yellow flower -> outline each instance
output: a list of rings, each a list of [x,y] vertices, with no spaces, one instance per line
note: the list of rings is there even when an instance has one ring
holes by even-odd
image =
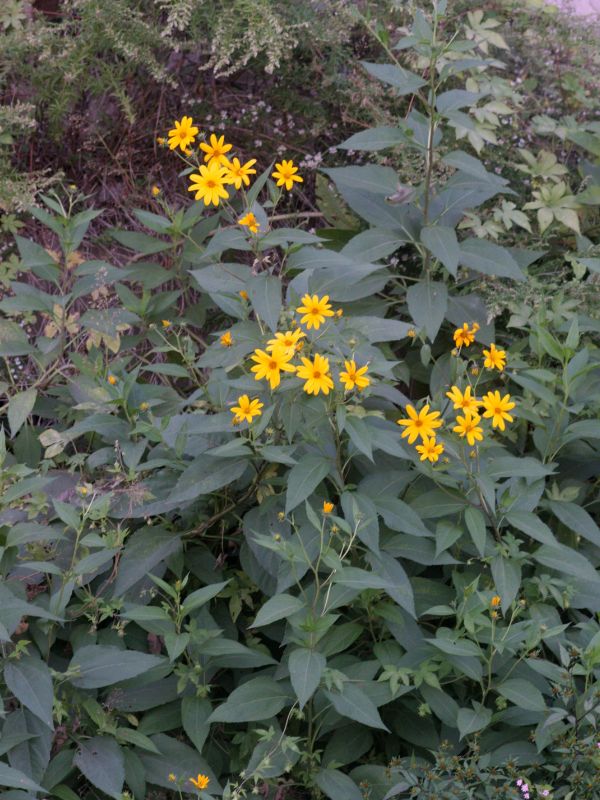
[[[479,329],[478,323],[473,323],[470,329],[468,323],[464,322],[461,328],[456,329],[453,335],[454,340],[457,347],[468,347],[475,341],[475,335]]]
[[[158,142],[159,146],[163,146],[166,144],[166,140],[165,137],[157,137],[157,144]]]
[[[427,404],[417,413],[413,406],[409,404],[405,407],[409,417],[397,420],[397,424],[405,426],[405,430],[402,433],[402,438],[408,437],[409,444],[412,444],[419,435],[423,441],[428,438],[435,438],[434,429],[442,426],[442,421],[436,418],[440,416],[439,411],[429,412],[429,405]]]
[[[238,158],[234,157],[230,162],[226,157],[222,162],[227,170],[226,178],[228,183],[233,184],[238,191],[241,187],[243,182],[244,186],[250,186],[250,175],[256,174],[256,170],[252,168],[257,159],[251,159],[242,165]]]
[[[313,327],[316,331],[325,320],[325,317],[333,317],[334,313],[329,302],[329,295],[324,295],[321,299],[316,295],[311,296],[306,293],[302,298],[302,306],[296,308],[297,313],[303,314],[300,322],[305,324],[309,330]]]
[[[420,456],[420,460],[423,461],[427,460],[433,463],[438,461],[440,454],[444,452],[444,448],[443,444],[437,444],[434,436],[430,437],[423,437],[423,445],[416,445],[416,449]]]
[[[295,372],[296,367],[288,363],[292,355],[278,348],[273,348],[270,354],[257,348],[251,358],[257,363],[250,370],[255,373],[255,380],[268,379],[271,389],[275,389],[280,383],[280,371]]]
[[[286,331],[285,333],[277,332],[275,334],[275,338],[268,340],[266,350],[270,351],[274,349],[280,349],[292,357],[298,348],[299,343],[299,339],[305,336],[305,333],[299,328],[293,331]]]
[[[85,486],[80,486],[78,489],[79,493],[83,496],[86,496],[88,493],[88,488]]]
[[[252,212],[248,212],[247,214],[242,217],[238,220],[238,224],[242,226],[247,227],[252,233],[257,234],[260,227],[260,224]]]
[[[107,379],[109,384],[114,386],[117,382],[117,377],[111,374],[110,374]]]
[[[159,187],[156,185],[155,185],[151,187],[151,192],[154,197],[160,195],[161,191],[160,187]]]
[[[492,425],[495,429],[497,427],[503,432],[505,428],[505,420],[509,422],[513,422],[513,417],[508,412],[515,407],[515,403],[511,401],[510,395],[506,394],[501,398],[500,391],[490,392],[482,398],[482,404],[485,409],[483,416],[492,419]]]
[[[150,407],[148,402],[145,401],[141,403],[139,409],[142,412],[144,412],[148,410],[149,408]]]
[[[193,125],[193,121],[191,117],[185,116],[181,120],[174,122],[175,127],[168,132],[170,149],[173,150],[178,147],[185,152],[189,145],[193,143],[197,134],[199,129]]]
[[[497,595],[494,595],[491,600],[490,602],[491,606],[495,608],[501,605],[501,597]]]
[[[328,514],[332,512],[334,508],[334,504],[328,501],[324,501],[323,504],[322,509],[322,513],[324,514]]]
[[[303,366],[297,368],[296,374],[300,378],[305,380],[304,391],[316,396],[321,390],[326,396],[334,385],[329,373],[329,362],[327,358],[316,353],[312,362],[307,358],[301,358]]]
[[[486,368],[491,369],[495,368],[501,371],[504,369],[506,361],[506,352],[502,350],[497,349],[494,343],[492,343],[489,350],[483,350],[483,355],[485,356],[484,365]]]
[[[368,368],[366,365],[357,369],[354,359],[349,361],[345,361],[345,371],[340,372],[340,380],[344,385],[345,391],[351,391],[355,386],[359,391],[361,390],[370,384],[370,379],[366,375]]]
[[[333,382],[329,373],[329,359],[316,353],[313,361],[308,358],[302,358],[302,366],[296,370],[296,375],[306,381],[303,388],[306,393],[317,395],[320,391],[324,394],[329,394],[329,390],[333,388]]]
[[[415,330],[411,328],[407,332],[407,336],[410,338],[415,338],[416,336],[417,335]]]
[[[168,776],[169,783],[170,782],[176,782],[176,777],[174,773],[170,773]]]
[[[477,413],[479,405],[482,404],[476,398],[471,396],[472,387],[468,385],[463,394],[458,386],[452,386],[451,391],[447,392],[446,395],[453,403],[453,408],[471,412]]]
[[[240,290],[239,293],[240,296],[243,300],[248,301],[249,297],[247,291],[245,290]]]
[[[471,369],[471,376],[472,374],[475,378],[476,377],[479,375],[479,371],[480,371],[478,366],[474,365]]]
[[[257,399],[250,400],[248,395],[243,395],[238,398],[238,405],[231,408],[230,411],[235,415],[234,422],[238,424],[244,421],[251,423],[254,416],[258,416],[262,413],[260,409],[265,405]]]
[[[164,319],[162,321],[162,325],[165,329],[170,327],[172,323],[168,320]]]
[[[221,199],[229,199],[229,194],[224,187],[225,180],[224,176],[225,172],[224,168],[220,166],[218,162],[214,161],[207,166],[203,164],[199,168],[199,173],[190,175],[191,184],[187,190],[191,192],[196,192],[195,199],[198,200],[203,199],[205,206],[211,204],[218,206]]]
[[[190,777],[189,782],[191,783],[199,790],[203,790],[207,788],[209,784],[210,780],[208,777],[202,774],[198,774],[196,779]]]
[[[274,164],[276,168],[271,175],[277,180],[276,186],[285,186],[286,190],[292,190],[294,182],[303,182],[303,178],[296,174],[299,169],[294,165],[292,160],[282,160],[282,162]]]
[[[220,166],[226,166],[228,162],[225,154],[232,149],[232,145],[225,142],[224,136],[220,136],[218,139],[214,133],[210,135],[210,144],[202,142],[199,146],[201,150],[205,153],[204,158],[205,162],[213,163]]]
[[[463,416],[457,415],[457,425],[453,427],[453,431],[459,434],[462,438],[466,438],[469,446],[474,446],[476,441],[483,441],[483,429],[477,425],[481,419],[480,415],[467,410]]]

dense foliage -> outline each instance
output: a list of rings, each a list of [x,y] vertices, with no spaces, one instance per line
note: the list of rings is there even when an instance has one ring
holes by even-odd
[[[596,304],[600,266],[600,129],[595,121],[538,114],[530,123],[548,149],[500,146],[530,99],[503,74],[508,47],[499,19],[477,9],[451,16],[441,0],[393,33],[356,8],[352,14],[385,56],[359,65],[384,103],[382,124],[356,132],[339,147],[365,163],[323,168],[317,180],[318,211],[296,211],[291,201],[310,179],[288,153],[248,159],[225,130],[213,130],[192,114],[160,121],[159,152],[178,166],[184,205],[174,204],[163,186],[148,187],[153,210],[135,209],[136,229],[111,229],[114,252],[128,252],[124,263],[94,256],[93,226],[103,213],[72,185],[44,193],[31,212],[40,229],[39,242],[13,229],[19,256],[5,280],[0,335],[4,421],[0,454],[0,632],[4,709],[0,740],[0,796],[11,800],[201,796],[383,800],[399,797],[595,800],[600,797],[600,540],[598,488],[600,469],[600,321]],[[324,216],[330,227],[300,227]],[[573,149],[560,161],[556,141]]]

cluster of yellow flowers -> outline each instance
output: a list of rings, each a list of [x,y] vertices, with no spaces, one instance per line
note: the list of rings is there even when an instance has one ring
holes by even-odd
[[[210,782],[209,777],[200,773],[196,778],[191,777],[187,779],[194,787],[200,791],[205,790],[208,786]],[[175,774],[171,772],[168,776],[169,782],[174,783],[179,783],[180,786],[182,781],[185,782],[185,779],[181,779],[179,782]]]
[[[470,447],[483,440],[483,429],[479,424],[482,418],[492,419],[492,427],[505,431],[505,421],[512,422],[513,418],[509,412],[516,406],[508,393],[502,397],[499,391],[490,391],[480,399],[472,395],[473,388],[470,384],[464,391],[454,384],[446,395],[453,404],[453,409],[458,412],[452,431],[467,441]],[[420,438],[422,444],[415,445],[421,461],[437,462],[444,451],[444,445],[436,441],[436,430],[443,425],[439,410],[430,412],[428,403],[418,413],[412,405],[407,405],[406,409],[408,417],[397,420],[398,425],[405,427],[401,436],[408,439],[410,445]],[[483,350],[485,368],[503,370],[506,363],[506,352],[497,348],[493,342],[489,348]],[[455,330],[453,339],[458,348],[469,347],[474,341],[479,325],[474,322],[470,328],[467,322],[461,327]],[[483,416],[478,412],[482,406],[484,410]]]
[[[335,387],[331,375],[329,358],[316,352],[312,358],[301,357],[301,365],[291,363],[292,358],[302,349],[306,333],[299,327],[294,330],[289,330],[284,333],[276,332],[274,338],[268,340],[265,349],[256,349],[251,358],[255,362],[251,369],[255,376],[255,380],[267,380],[272,391],[280,385],[282,372],[292,373],[304,381],[303,389],[308,394],[317,395],[321,392],[326,396]],[[300,324],[306,326],[307,330],[318,330],[326,320],[339,314],[332,309],[328,295],[321,296],[305,294],[302,299],[302,305],[296,308],[296,312],[301,315]],[[360,391],[368,386],[371,381],[367,375],[368,365],[358,366],[354,360],[344,360],[344,370],[340,371],[339,378],[346,392],[356,389]],[[243,395],[238,398],[237,405],[231,408],[234,425],[244,421],[251,422],[254,417],[260,416],[263,405],[257,398],[251,400],[248,395]],[[229,331],[220,337],[221,344],[227,347],[232,345],[233,340]]]
[[[229,157],[233,144],[225,142],[224,135],[218,136],[213,132],[207,141],[201,141],[198,146],[203,156],[203,164],[197,159],[193,167],[198,170],[190,175],[191,184],[187,190],[195,193],[195,199],[203,201],[206,206],[212,205],[217,206],[224,200],[228,200],[230,196],[227,187],[232,186],[237,190],[250,186],[250,176],[256,175],[255,165],[257,160],[253,158],[243,163],[236,157]],[[180,150],[189,158],[201,155],[192,149],[200,130],[194,125],[192,117],[183,116],[181,120],[174,122],[174,126],[168,133],[168,145],[171,150]],[[276,180],[276,185],[290,191],[296,183],[301,183],[304,179],[298,174],[298,167],[290,160],[284,159],[277,163],[271,177]],[[249,210],[237,222],[254,234],[258,233],[260,225],[254,214]],[[164,137],[159,137],[159,144],[166,144]],[[157,192],[152,192],[156,197],[161,191],[156,186]]]

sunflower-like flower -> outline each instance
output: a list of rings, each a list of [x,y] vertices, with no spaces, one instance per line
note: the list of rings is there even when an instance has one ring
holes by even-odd
[[[297,313],[304,315],[300,321],[307,326],[308,329],[314,328],[316,330],[325,322],[325,318],[334,316],[334,313],[329,302],[329,295],[324,295],[321,299],[316,295],[305,294],[302,298],[302,305],[296,308]]]
[[[265,405],[256,398],[252,400],[246,395],[241,395],[238,399],[237,406],[233,406],[230,410],[234,415],[234,423],[238,424],[244,421],[251,423],[254,416],[261,416],[261,409]]]
[[[325,514],[329,514],[333,511],[334,507],[333,503],[329,501],[323,501],[322,509],[322,513]]]
[[[255,373],[255,380],[267,379],[269,382],[271,389],[275,389],[280,383],[280,372],[296,372],[296,367],[288,362],[293,355],[279,348],[273,348],[270,352],[266,352],[257,348],[252,356],[252,360],[257,363],[250,370]]]
[[[464,416],[457,415],[457,423],[453,428],[453,432],[458,433],[461,438],[466,438],[469,446],[474,446],[475,442],[483,440],[483,430],[479,425],[481,418],[479,414],[466,410]]]
[[[300,339],[306,335],[301,329],[298,328],[294,331],[276,332],[273,339],[268,340],[266,350],[271,351],[274,349],[281,349],[292,357],[301,344]]]
[[[271,176],[277,180],[276,186],[285,186],[286,190],[290,191],[293,187],[294,182],[303,182],[303,178],[296,174],[299,168],[295,166],[292,160],[282,160],[282,162],[275,164],[275,169]]]
[[[245,187],[250,185],[250,175],[256,174],[256,169],[252,168],[257,159],[250,159],[245,164],[241,164],[240,160],[235,156],[230,162],[226,157],[222,163],[227,171],[226,176],[227,182],[234,185],[238,191],[244,183]]]
[[[211,204],[218,206],[221,199],[229,199],[229,194],[224,187],[225,182],[225,170],[217,161],[213,161],[207,166],[203,164],[199,168],[199,173],[190,174],[191,185],[187,189],[191,192],[196,192],[195,197],[196,200],[203,200],[206,207]]]
[[[507,392],[502,398],[499,391],[491,392],[490,390],[482,399],[482,404],[485,410],[483,416],[492,419],[492,427],[505,431],[505,421],[513,422],[513,416],[509,413],[516,405]]]
[[[224,347],[231,347],[233,344],[233,340],[232,336],[231,331],[227,331],[221,335],[219,340],[221,345]]]
[[[480,327],[478,323],[473,323],[471,328],[465,321],[461,327],[455,330],[453,336],[456,347],[469,347],[474,342],[476,334]]]
[[[491,369],[498,369],[499,371],[503,371],[506,363],[506,351],[498,349],[493,342],[490,346],[489,350],[483,349],[483,355],[485,356],[484,367]]]
[[[326,396],[334,385],[329,373],[329,360],[325,357],[315,353],[313,362],[307,358],[302,358],[302,366],[298,367],[296,371],[297,376],[306,381],[303,388],[306,393],[317,395],[321,390]]]
[[[225,142],[224,134],[218,138],[214,133],[210,135],[209,143],[202,142],[199,146],[201,150],[205,153],[204,158],[205,162],[217,164],[226,167],[228,160],[225,154],[232,149],[232,145]]]
[[[436,442],[435,436],[423,438],[423,444],[419,445],[416,445],[416,450],[420,455],[420,460],[423,461],[427,460],[433,463],[437,462],[440,456],[444,451],[444,445]]]
[[[199,130],[193,123],[192,117],[185,116],[179,121],[175,121],[174,124],[175,127],[168,132],[169,139],[168,143],[171,150],[175,150],[178,146],[184,152],[188,149],[189,145],[193,143]]]
[[[246,227],[254,234],[258,233],[259,227],[260,229],[260,224],[255,216],[251,211],[246,214],[238,220],[238,224],[244,227]]]
[[[340,379],[344,386],[345,391],[350,391],[355,387],[360,391],[370,384],[370,378],[366,377],[368,367],[367,365],[357,368],[356,364],[354,360],[345,361],[345,371],[340,372]]]
[[[209,786],[210,780],[208,776],[202,774],[198,774],[196,778],[190,778],[189,781],[192,784],[200,791],[204,790]]]
[[[424,443],[426,438],[435,438],[435,429],[442,425],[442,420],[438,418],[441,412],[437,411],[429,412],[429,404],[425,405],[418,413],[413,406],[409,404],[405,407],[408,417],[397,420],[397,423],[405,428],[402,434],[402,438],[408,437],[409,444],[413,444],[419,435]]]
[[[465,392],[461,392],[460,388],[454,385],[449,392],[445,395],[452,401],[454,409],[477,413],[478,409],[481,404],[480,401],[471,395],[472,388],[470,385],[466,387]]]

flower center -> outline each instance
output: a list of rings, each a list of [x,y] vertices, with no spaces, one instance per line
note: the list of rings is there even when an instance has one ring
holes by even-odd
[[[274,370],[278,369],[278,364],[275,360],[271,360],[269,363],[269,369]]]
[[[499,407],[496,407],[494,410],[494,414],[499,415],[501,415],[503,410]]]
[[[321,372],[317,370],[316,369],[313,373],[313,378],[315,379],[319,379],[323,376],[321,376]]]
[[[216,183],[213,179],[209,179],[206,183],[207,188],[215,188],[216,184]]]
[[[317,307],[313,307],[310,312],[313,315],[317,315],[319,314],[319,310]]]
[[[423,424],[422,420],[418,419],[414,421],[414,425],[418,428],[422,426]]]

